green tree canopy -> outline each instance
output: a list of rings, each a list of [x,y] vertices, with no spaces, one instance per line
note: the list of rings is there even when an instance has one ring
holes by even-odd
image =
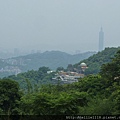
[[[104,64],[102,65],[101,70],[100,72],[102,76],[110,80],[112,80],[119,79],[120,81],[120,49],[116,54],[115,56],[110,63]]]
[[[4,80],[0,80],[0,109],[2,110],[2,114],[6,114],[9,115],[14,114],[18,114],[15,112],[17,112],[16,110],[18,107],[19,106],[18,101],[20,100],[21,94],[19,91],[19,87],[18,83],[12,80],[8,79],[2,79]]]

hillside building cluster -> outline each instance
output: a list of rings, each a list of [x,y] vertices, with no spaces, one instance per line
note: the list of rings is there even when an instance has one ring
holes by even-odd
[[[59,71],[53,79],[54,80],[61,81],[63,83],[69,83],[78,82],[79,78],[83,78],[85,76],[84,73],[85,69],[87,69],[88,68],[86,64],[85,63],[81,63],[80,65],[81,69],[81,72],[77,72],[69,71],[65,72],[63,71]]]
[[[83,78],[84,76],[84,74],[82,74],[75,72],[67,72],[61,71],[57,73],[55,78],[53,78],[53,80],[57,80],[62,82],[63,83],[69,83],[78,82],[79,77],[80,78]]]

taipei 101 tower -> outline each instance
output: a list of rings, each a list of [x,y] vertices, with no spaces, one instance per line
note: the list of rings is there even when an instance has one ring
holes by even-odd
[[[102,27],[101,28],[101,29],[99,33],[99,51],[102,51],[104,48],[104,44],[103,46],[104,42],[104,33]]]

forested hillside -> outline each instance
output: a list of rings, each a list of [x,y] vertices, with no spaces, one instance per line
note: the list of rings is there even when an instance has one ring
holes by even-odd
[[[27,87],[27,83],[29,82],[31,83],[31,87],[35,88],[33,87],[37,85],[40,86],[38,85],[49,84],[56,84],[56,81],[51,79],[55,76],[55,73],[59,70],[74,71],[73,67],[78,69],[78,65],[79,66],[81,62],[85,62],[88,66],[88,69],[85,70],[85,74],[87,75],[92,74],[98,74],[100,71],[100,69],[103,63],[104,64],[110,62],[119,48],[106,48],[105,50],[96,54],[95,54],[87,59],[84,60],[77,64],[73,65],[68,65],[67,70],[62,67],[58,67],[56,71],[52,73],[48,74],[47,71],[50,71],[50,68],[43,66],[45,67],[41,67],[37,70],[30,70],[26,72],[18,74],[19,75],[12,75],[7,77],[7,78],[15,80],[20,84],[20,87],[26,89]]]
[[[19,87],[17,82],[7,79],[1,79],[0,82],[0,114],[3,115],[14,115],[112,115],[117,116],[115,115],[120,115],[120,50],[119,50],[110,62],[102,65],[100,71],[100,73],[96,75],[89,75],[83,78],[79,79],[79,81],[71,84],[67,84],[61,85],[58,83],[57,85],[47,84],[49,85],[44,85],[39,88],[33,89],[30,87],[30,83],[27,83],[28,87],[27,91],[21,91]],[[65,116],[61,116],[62,120],[66,119]],[[52,116],[54,120],[55,118],[57,116]],[[23,117],[21,116],[20,120]],[[47,116],[48,118],[49,120],[49,116]]]
[[[120,47],[117,48],[113,47],[111,48],[104,48],[106,49],[102,51],[97,53],[98,54],[95,54],[91,56],[87,59],[83,60],[78,63],[74,65],[73,66],[73,67],[78,68],[78,65],[79,67],[80,63],[85,62],[87,64],[88,68],[87,70],[86,68],[85,74],[98,74],[96,73],[100,72],[101,65],[107,63],[111,61],[111,57],[112,59],[116,53],[120,48]]]
[[[7,77],[7,79],[12,79],[18,82],[22,90],[23,89],[25,90],[29,88],[27,87],[32,88],[33,88],[33,89],[38,86],[39,88],[41,85],[48,84],[53,84],[56,82],[51,79],[55,76],[55,72],[50,73],[46,73],[51,70],[47,67],[41,67],[37,70],[32,70],[22,73],[21,73],[17,75],[12,75]]]

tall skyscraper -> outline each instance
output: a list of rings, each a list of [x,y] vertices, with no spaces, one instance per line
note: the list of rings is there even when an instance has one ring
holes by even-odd
[[[104,48],[104,33],[102,27],[101,28],[101,29],[99,33],[99,51],[102,51]]]

